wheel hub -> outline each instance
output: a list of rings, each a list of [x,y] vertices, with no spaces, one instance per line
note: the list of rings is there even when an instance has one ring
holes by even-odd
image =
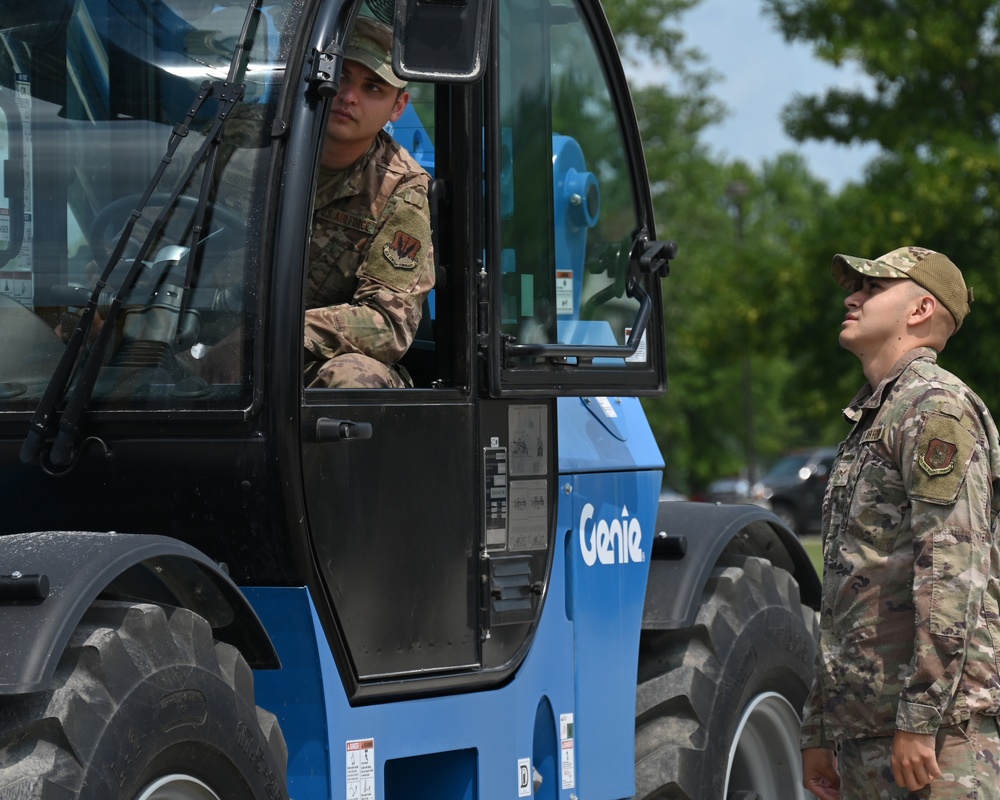
[[[800,719],[796,711],[782,695],[772,692],[757,695],[746,707],[737,727],[728,758],[725,797],[731,800],[750,797],[804,799],[799,742]]]
[[[150,784],[137,795],[135,800],[220,800],[219,796],[205,784],[196,778],[190,776],[175,774],[160,778]]]

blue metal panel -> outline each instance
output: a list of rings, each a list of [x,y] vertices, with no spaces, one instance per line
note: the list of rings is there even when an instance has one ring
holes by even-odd
[[[607,414],[604,400],[570,398],[559,400],[560,467],[555,554],[545,605],[531,649],[511,683],[493,690],[351,708],[307,590],[303,588],[254,588],[245,590],[271,636],[284,667],[280,672],[257,672],[258,703],[278,715],[288,743],[290,792],[298,800],[347,796],[347,742],[374,740],[375,800],[436,800],[444,795],[468,800],[518,797],[519,761],[530,758],[545,778],[537,797],[569,800],[572,794],[594,800],[630,797],[634,791],[634,708],[639,636],[663,463],[638,400],[610,398],[614,414]],[[560,716],[573,714],[574,773],[563,786],[561,751]]]
[[[533,646],[515,679],[504,687],[489,691],[352,708],[347,702],[334,662],[307,590],[292,588],[253,588],[245,590],[268,630],[285,667],[280,672],[256,672],[257,703],[278,715],[289,746],[289,793],[298,800],[347,796],[346,742],[373,738],[376,767],[375,800],[397,800],[398,796],[386,794],[386,784],[410,768],[399,760],[431,755],[417,766],[436,765],[441,778],[437,784],[407,785],[406,800],[439,800],[441,784],[453,786],[470,773],[469,750],[476,750],[475,790],[467,798],[517,798],[518,760],[533,758],[537,711],[543,699],[551,709],[553,728],[559,730],[559,715],[575,713],[573,666],[573,629],[566,615],[564,565],[560,547],[549,585],[549,596]],[[575,787],[557,791],[559,800],[568,800]],[[559,781],[559,775],[548,775],[548,781]]]
[[[630,797],[634,792],[634,713],[639,638],[661,476],[659,471],[568,476],[563,481],[571,490],[572,503],[560,505],[559,529],[570,529],[567,549],[569,606],[574,620],[577,710],[576,741],[580,786],[587,789],[586,797]]]
[[[664,462],[639,400],[633,397],[612,397],[606,398],[558,398],[559,462],[559,473],[606,472],[621,470],[663,469]]]
[[[332,660],[307,590],[303,588],[263,588],[247,587],[242,590],[260,615],[280,655],[282,667],[279,671],[255,671],[256,703],[278,716],[288,749],[289,796],[297,798],[331,798],[329,741],[325,705],[326,682],[332,678],[337,681],[336,691],[342,691]],[[331,663],[324,665],[324,654]]]

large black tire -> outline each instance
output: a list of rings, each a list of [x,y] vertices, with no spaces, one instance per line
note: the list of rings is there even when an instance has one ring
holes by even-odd
[[[49,690],[0,700],[0,800],[249,800],[287,799],[286,778],[287,749],[275,717],[255,706],[252,672],[236,648],[215,641],[205,619],[186,610],[146,604],[98,603],[88,610],[61,659]]]
[[[734,557],[717,565],[708,581],[694,627],[681,631],[644,631],[641,637],[636,716],[636,797],[699,800],[726,800],[757,795],[766,800],[804,798],[798,742],[799,715],[812,681],[818,627],[814,611],[801,605],[797,583],[788,573],[759,558]]]

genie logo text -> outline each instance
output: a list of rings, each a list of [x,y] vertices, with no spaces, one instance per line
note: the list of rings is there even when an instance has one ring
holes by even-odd
[[[599,562],[603,564],[641,562],[645,560],[645,554],[642,549],[642,532],[639,520],[630,516],[626,506],[622,508],[620,517],[610,520],[603,519],[594,520],[595,508],[588,502],[582,510],[579,528],[579,538],[581,551],[584,561],[590,567]]]

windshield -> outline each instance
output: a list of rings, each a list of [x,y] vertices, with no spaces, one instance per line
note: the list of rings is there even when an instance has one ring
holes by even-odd
[[[91,344],[104,323],[115,294],[123,301],[89,407],[146,408],[239,405],[250,395],[243,368],[210,386],[190,381],[189,360],[222,343],[254,306],[255,256],[261,209],[247,201],[264,178],[271,147],[270,128],[288,44],[282,35],[295,11],[292,1],[266,4],[260,13],[244,77],[244,96],[231,107],[219,148],[205,146],[231,89],[224,88],[234,48],[246,23],[248,2],[214,2],[207,0],[36,0],[30,3],[0,0],[0,160],[0,329],[5,345],[0,355],[0,411],[34,407],[60,359],[100,276],[114,263],[86,341]],[[237,339],[240,363],[247,364],[250,346]],[[192,169],[199,149],[211,156]],[[163,176],[154,186],[150,181],[160,168]],[[119,248],[120,233],[131,226]]]

